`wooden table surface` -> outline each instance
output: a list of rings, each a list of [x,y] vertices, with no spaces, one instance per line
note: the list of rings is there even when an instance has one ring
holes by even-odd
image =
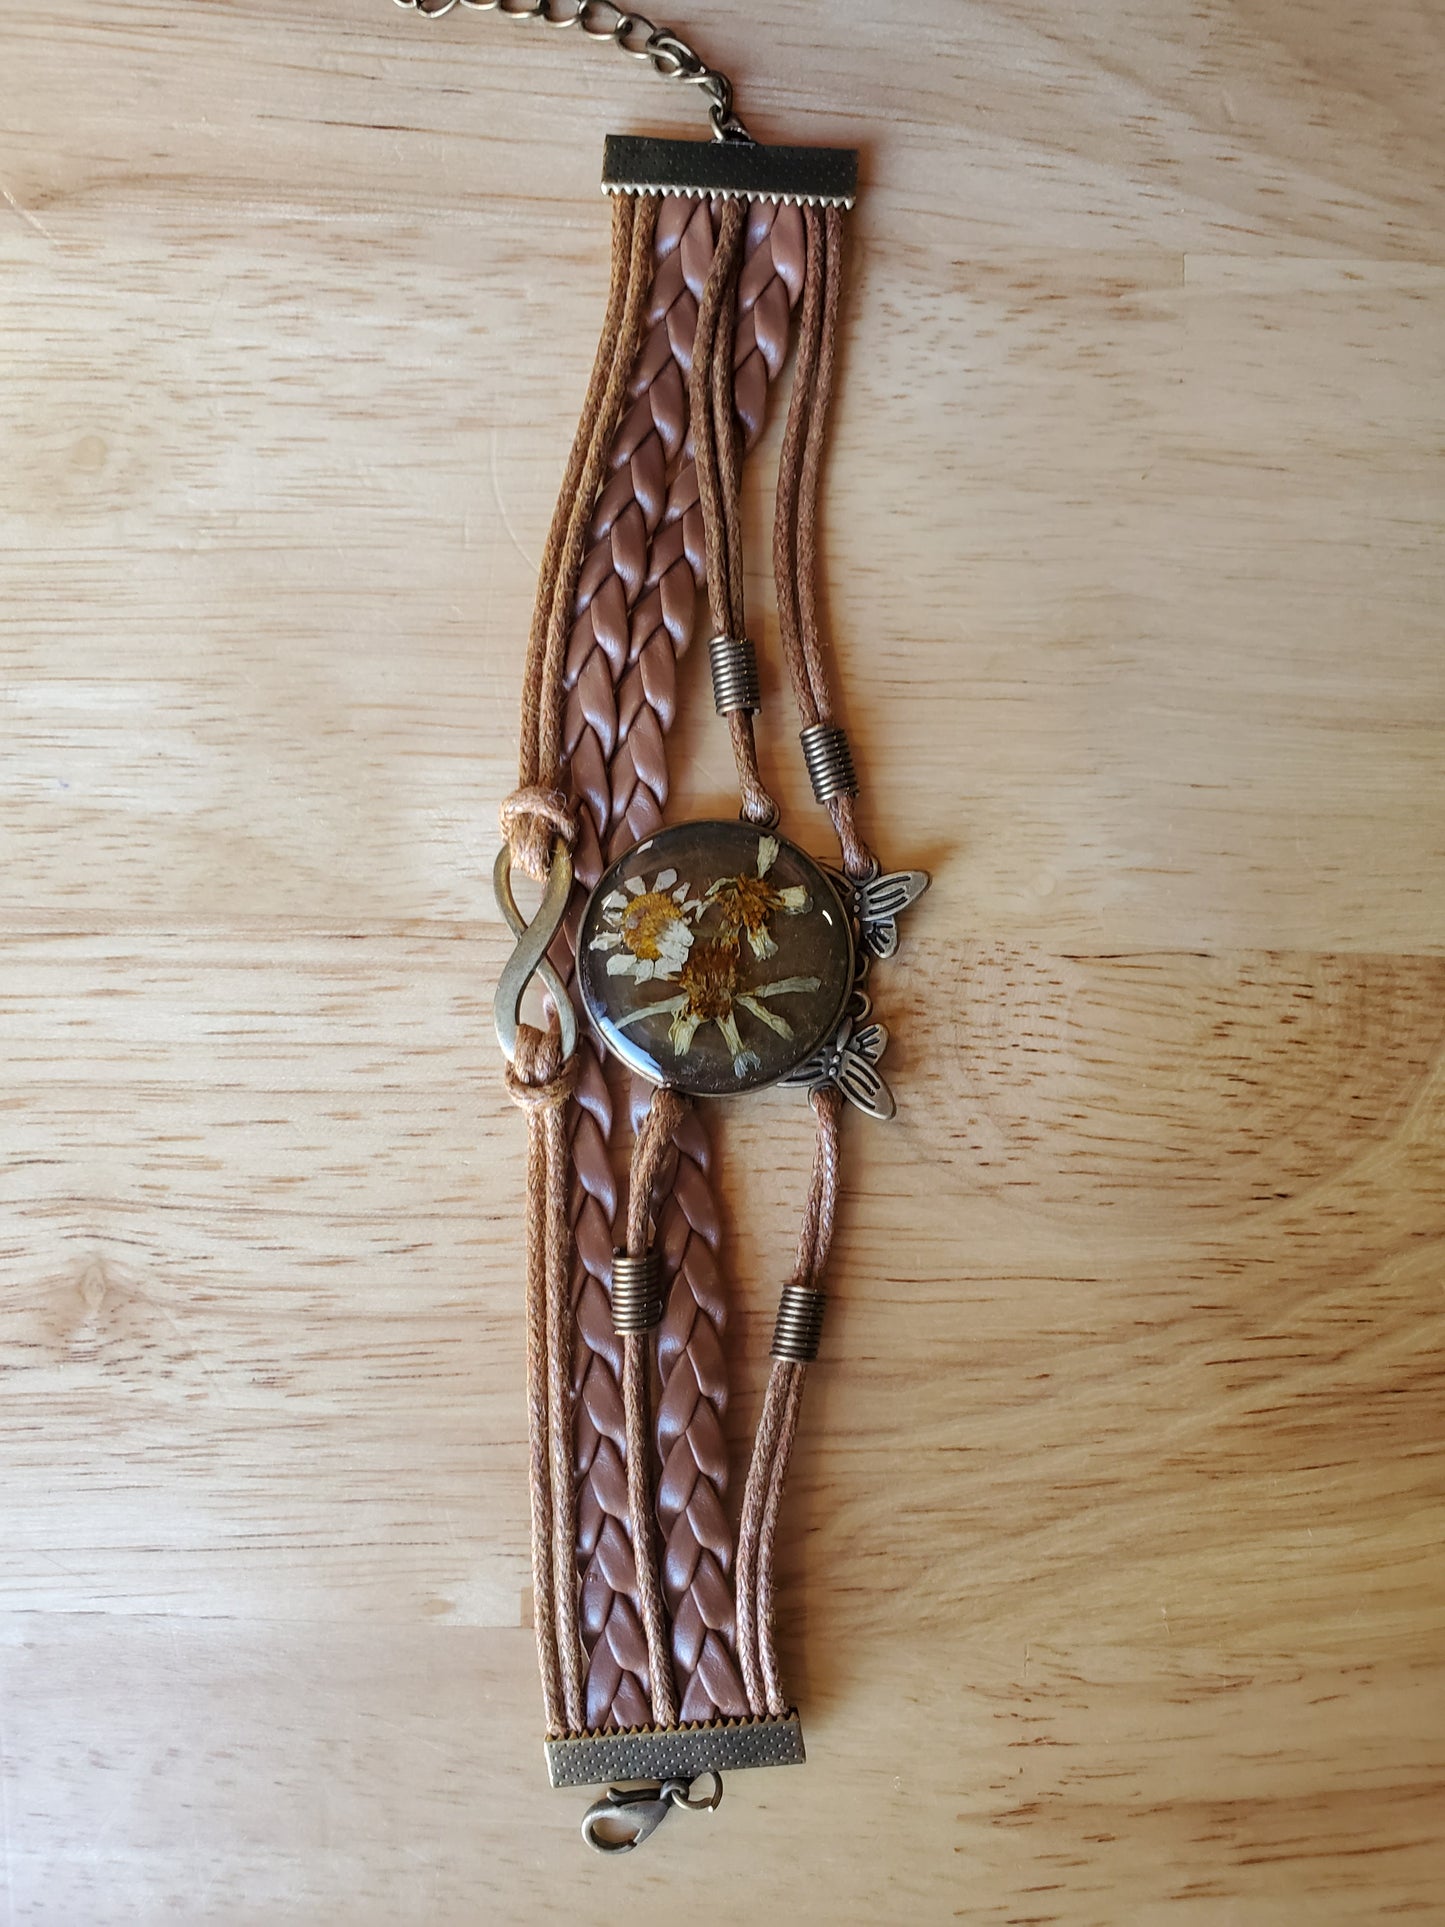
[[[512,783],[520,655],[540,546],[596,333],[608,240],[595,174],[608,128],[701,132],[696,100],[597,47],[461,11],[430,27],[378,0],[100,0],[66,10],[6,2],[0,23],[3,1059],[2,1921],[50,1926],[721,1921],[1260,1924],[1445,1919],[1442,1346],[1445,1335],[1445,660],[1445,15],[1437,0],[754,1],[667,17],[734,72],[762,136],[860,143],[866,156],[827,500],[830,617],[877,841],[936,880],[884,985],[900,1119],[851,1131],[833,1315],[788,1503],[781,1631],[810,1746],[805,1772],[734,1777],[715,1820],[674,1820],[641,1854],[605,1865],[577,1840],[580,1799],[545,1788],[527,1589],[517,1116],[501,1094],[488,1005],[507,942],[489,893],[497,801]],[[777,1094],[725,1120],[736,1442],[748,1432],[810,1152],[804,1112]],[[728,761],[699,685],[674,753],[680,815],[724,799]],[[760,609],[773,426],[747,485]],[[825,843],[773,738],[789,813]]]

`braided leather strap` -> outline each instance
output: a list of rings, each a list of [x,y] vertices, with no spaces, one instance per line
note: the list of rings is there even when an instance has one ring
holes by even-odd
[[[647,579],[632,617],[627,667],[616,702],[616,747],[611,766],[611,804],[607,853],[609,862],[660,826],[669,788],[663,741],[675,712],[675,664],[693,637],[697,593],[705,580],[706,558],[696,470],[688,458],[675,475],[652,547]],[[803,290],[807,249],[800,209],[761,203],[751,208],[744,263],[738,289],[738,322],[734,360],[734,394],[747,448],[755,444],[765,424],[768,387],[780,372],[788,354],[792,310]],[[692,322],[706,271],[706,263],[693,291]]]
[[[651,1715],[644,1636],[628,1522],[625,1420],[621,1388],[622,1344],[612,1324],[608,1291],[618,1199],[609,1146],[614,1114],[613,1099],[595,1049],[583,1041],[571,1136],[573,1255],[575,1442],[578,1488],[576,1552],[582,1579],[580,1621],[589,1662],[585,1684],[585,1726],[594,1731],[612,1722],[624,1727],[649,1724]]]
[[[649,580],[652,544],[668,507],[668,476],[684,449],[688,416],[686,379],[700,291],[712,259],[713,233],[709,206],[672,197],[662,201],[655,241],[656,266],[645,335],[631,383],[632,401],[622,420],[611,456],[611,471],[595,510],[578,586],[567,659],[563,741],[573,795],[585,806],[575,858],[580,881],[590,888],[605,866],[602,854],[612,816],[612,765],[620,741],[619,687],[630,665],[637,663],[633,614]],[[648,651],[646,666],[672,720],[671,647],[665,665]],[[653,738],[660,759],[661,733]],[[690,608],[683,627],[690,635]]]
[[[663,1388],[655,1419],[662,1465],[658,1488],[658,1513],[664,1540],[662,1579],[672,1621],[672,1656],[683,1721],[746,1715],[750,1707],[734,1654],[735,1614],[730,1575],[734,1537],[722,1503],[728,1480],[727,1445],[721,1421],[729,1393],[722,1335],[728,1308],[717,1260],[720,1229],[710,1178],[711,1152],[705,1128],[694,1110],[673,1133],[673,1167],[662,1183],[658,1230],[668,1290],[658,1341],[658,1365]],[[649,1102],[649,1087],[635,1082],[632,1107],[635,1119]]]
[[[714,227],[708,204],[669,199],[660,212],[649,322],[583,563],[568,659],[564,741],[579,824],[576,869],[583,886],[594,883],[608,859],[659,825],[668,787],[663,739],[675,712],[675,663],[690,642],[704,558],[695,473],[686,449],[686,383],[698,299],[712,259]],[[673,1654],[684,1719],[742,1713],[748,1704],[732,1655],[731,1534],[722,1507],[727,1468],[720,1421],[728,1393],[720,1341],[726,1306],[714,1260],[720,1230],[704,1130],[694,1117],[678,1131],[673,1176],[658,1189],[669,1299],[658,1348],[664,1389],[657,1422],[664,1464],[658,1507],[665,1539],[664,1581],[674,1618]],[[612,1328],[607,1291],[618,1206],[611,1147],[616,1104],[591,1046],[584,1049],[572,1129],[579,1531],[583,1633],[589,1651],[585,1712],[589,1729],[646,1723],[646,1653],[627,1529],[620,1347]],[[806,249],[798,210],[760,205],[750,219],[735,356],[737,406],[748,443],[762,431],[768,385],[786,359],[791,310],[803,286]]]
[[[656,1417],[663,1464],[657,1502],[664,1539],[663,1580],[673,1618],[673,1661],[684,1720],[739,1716],[749,1708],[733,1651],[734,1613],[730,1576],[734,1538],[722,1504],[728,1479],[722,1420],[728,1397],[722,1338],[727,1303],[716,1260],[721,1228],[712,1186],[708,1139],[702,1120],[694,1113],[673,1138],[677,1162],[659,1208],[668,1296],[657,1348],[663,1390]],[[786,360],[792,309],[804,280],[805,243],[799,210],[768,205],[753,209],[739,294],[734,393],[748,446],[757,440],[765,423],[768,386]],[[650,624],[650,597],[644,596],[632,622],[635,657],[619,696],[619,747],[613,763],[613,816],[608,860],[659,826],[667,796],[667,763],[653,748],[652,716],[659,746],[672,720],[672,707],[653,709],[645,663],[665,659],[661,636]],[[687,624],[665,656],[677,657],[691,640],[696,598],[706,568],[695,468],[686,460],[669,494],[669,515],[654,542],[652,575],[658,576],[657,614],[667,611],[658,563],[676,555],[686,567]],[[634,753],[639,739],[648,745],[645,760]]]
[[[631,649],[631,612],[647,576],[649,544],[665,510],[668,470],[683,450],[687,418],[686,385],[678,353],[689,354],[697,300],[691,284],[706,275],[713,240],[707,208],[669,198],[659,212],[648,322],[604,489],[595,510],[579,582],[569,648],[563,739],[579,828],[575,865],[580,884],[590,889],[605,867],[602,852],[611,812],[610,762],[617,745],[616,691]],[[621,1346],[611,1319],[609,1285],[619,1206],[612,1152],[616,1106],[602,1064],[590,1042],[584,1042],[572,1125],[576,1426],[581,1627],[588,1654],[585,1707],[587,1730],[648,1724],[651,1713],[646,1646],[628,1523]],[[558,963],[571,964],[569,940]]]

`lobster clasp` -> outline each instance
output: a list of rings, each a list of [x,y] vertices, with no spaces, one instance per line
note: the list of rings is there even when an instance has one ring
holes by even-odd
[[[689,1780],[674,1779],[625,1788],[612,1787],[586,1811],[580,1829],[588,1845],[600,1852],[613,1854],[629,1852],[650,1837],[675,1806],[692,1811],[712,1811],[722,1798],[722,1778],[715,1772],[709,1775],[713,1782],[712,1792],[705,1798],[693,1798]]]
[[[657,1784],[631,1789],[612,1788],[589,1808],[583,1818],[581,1829],[584,1840],[597,1851],[612,1854],[629,1852],[649,1837],[669,1814],[672,1804]]]

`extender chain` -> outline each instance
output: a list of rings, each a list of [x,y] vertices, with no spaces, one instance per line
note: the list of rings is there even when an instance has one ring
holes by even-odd
[[[733,85],[727,76],[707,64],[676,32],[655,25],[643,15],[620,8],[610,0],[394,0],[399,7],[436,19],[459,7],[478,12],[496,12],[513,20],[534,21],[559,29],[578,27],[588,39],[610,43],[634,59],[647,61],[659,76],[697,86],[709,102],[709,117],[716,140],[750,143],[751,137],[733,107]]]

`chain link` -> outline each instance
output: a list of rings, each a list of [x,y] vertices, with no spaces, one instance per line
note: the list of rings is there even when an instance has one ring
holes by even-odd
[[[659,76],[696,86],[708,102],[709,118],[716,140],[746,142],[752,139],[733,107],[733,87],[726,75],[710,67],[676,32],[660,28],[640,13],[630,12],[608,0],[394,0],[398,6],[428,18],[439,18],[459,6],[473,12],[496,12],[507,18],[537,21],[556,28],[579,28],[587,38],[612,44],[625,54],[648,63]]]

